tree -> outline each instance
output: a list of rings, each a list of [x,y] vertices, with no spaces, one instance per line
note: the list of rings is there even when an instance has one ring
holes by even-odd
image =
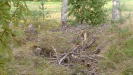
[[[69,10],[69,15],[74,17],[76,21],[77,22],[83,24],[81,23],[86,23],[91,25],[95,25],[102,24],[106,19],[105,20],[106,16],[106,13],[104,7],[104,6],[107,2],[109,0],[69,0],[69,6],[70,12]]]
[[[62,6],[61,15],[61,19],[62,27],[64,28],[67,24],[67,19],[68,13],[67,15],[68,7],[68,0],[62,0]]]
[[[15,21],[16,23],[20,17],[18,17],[23,15],[20,13],[24,13],[21,11],[26,11],[22,9],[24,9],[24,6],[26,10],[26,7],[24,3],[21,3],[24,1],[16,0],[0,0],[0,73],[1,75],[5,75],[5,73],[3,74],[1,73],[1,69],[3,72],[4,68],[3,68],[6,63],[9,62],[10,59],[11,61],[12,51],[10,48],[11,41],[13,36],[15,36],[12,30],[9,25],[12,21],[15,25]],[[11,12],[11,7],[13,5],[16,7],[18,8],[12,13]]]
[[[119,21],[120,19],[120,0],[113,0],[113,5],[112,16],[112,20],[115,21]]]

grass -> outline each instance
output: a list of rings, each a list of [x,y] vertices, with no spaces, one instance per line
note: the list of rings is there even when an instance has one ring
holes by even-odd
[[[108,60],[109,61],[104,62],[105,65],[106,63],[106,67],[108,70],[106,71],[111,71],[113,69],[114,74],[112,73],[107,75],[133,75],[133,63],[132,65],[133,59],[132,61],[133,57],[133,45],[132,47],[133,43],[133,38],[129,40],[124,43],[122,43],[123,45],[123,47],[117,48],[121,45],[113,46],[113,48],[112,48],[106,53],[105,53]]]
[[[28,21],[34,24],[34,23],[38,25],[37,23],[41,23],[41,25],[44,24],[42,25],[46,27],[46,31],[47,29],[48,28],[55,27],[56,25],[56,27],[60,25],[60,21],[61,15],[60,16],[61,11],[60,13],[61,9],[61,2],[46,2],[44,5],[44,9],[45,7],[44,12],[40,9],[40,2],[27,2],[27,6],[28,5],[30,10],[32,13],[32,15],[30,19],[28,19]],[[45,14],[44,15],[44,16],[41,15]],[[47,24],[47,28],[46,26]],[[44,18],[46,19],[43,19]]]
[[[46,2],[45,4],[44,2],[44,7],[48,9],[48,11],[60,11],[61,3],[59,2]],[[41,3],[39,2],[27,2],[27,3],[29,7],[29,9],[34,10],[38,10]]]
[[[126,42],[124,47],[122,51],[126,54],[126,56],[130,57],[128,58],[133,58],[133,45],[132,47],[133,43],[133,38],[130,40],[129,40]]]
[[[128,39],[124,39],[130,37],[130,35],[133,35],[127,30],[129,29],[126,29],[118,31],[115,32],[119,34],[119,36],[120,37],[116,38],[121,40],[117,42],[117,44],[111,46],[109,50],[105,53],[104,53],[107,60],[103,61],[102,62],[102,67],[105,73],[105,74],[102,75],[133,75],[133,56],[133,38],[126,40]],[[46,16],[44,23],[42,20],[42,16],[39,14],[41,10],[39,9],[40,3],[41,2],[32,2],[28,1],[27,3],[29,7],[29,8],[32,12],[32,15],[30,19],[29,18],[27,19],[30,23],[34,23],[36,25],[43,25],[42,30],[47,29],[51,29],[59,26],[60,20],[61,7],[61,3],[59,2],[46,2],[44,7],[46,8],[45,12],[48,12],[48,16]],[[61,74],[62,72],[65,73],[67,69],[65,68],[55,66],[56,65],[44,64],[47,62],[43,62],[43,63],[39,63],[39,65],[43,65],[45,67],[49,67],[44,69],[45,68],[39,67],[37,69],[38,73],[41,73],[38,75],[53,75],[54,72],[57,75]],[[122,2],[122,10],[124,14],[132,13],[133,11],[133,0],[121,0]],[[33,57],[33,60],[26,60],[22,59],[20,62],[16,62],[22,65],[26,70],[30,70],[31,68],[26,69],[27,67],[30,63],[33,65],[30,66],[34,65],[35,61],[38,60],[36,61],[42,62],[38,59],[34,59]],[[110,1],[105,7],[108,8],[108,9],[111,14],[112,6],[111,2]],[[127,23],[123,23],[126,24],[123,26],[128,26],[130,25],[132,21],[129,24],[129,21],[127,25]],[[17,68],[21,70],[21,67],[17,67]],[[52,37],[53,33],[50,37],[54,38],[56,37]],[[132,27],[128,27],[131,28],[132,30]],[[45,35],[41,36],[44,37]],[[26,47],[22,48],[25,49],[25,48]],[[34,60],[35,60],[34,62],[32,61]],[[13,63],[14,65],[16,64],[14,63]],[[16,69],[15,69],[16,71],[18,70]],[[36,17],[38,18],[33,18]],[[118,36],[117,34],[116,36]],[[25,52],[24,54],[26,54]],[[36,20],[37,19],[39,20]],[[62,48],[61,49],[62,51]],[[28,52],[28,49],[27,50]],[[11,66],[12,68],[12,65]],[[54,68],[53,67],[54,65]],[[57,71],[59,72],[56,72]]]
[[[126,41],[125,43],[121,43],[121,45],[118,45],[116,47],[115,46],[112,46],[112,48],[110,48],[110,50],[106,53],[106,55],[109,59],[112,60],[113,62],[118,63],[122,62],[122,61],[126,60],[126,58],[133,58],[133,46],[132,46],[133,45],[133,38],[131,40]],[[122,45],[122,46],[121,46]]]
[[[47,17],[47,18],[51,17],[49,18],[60,19],[61,3],[59,2],[46,2],[44,6],[45,10],[44,11],[49,13],[49,17]],[[27,2],[27,6],[28,5],[30,10],[36,12],[40,10],[40,2]]]
[[[133,36],[132,38],[133,34],[132,28],[133,24],[130,22],[133,21],[133,18],[131,17],[129,18],[127,18],[129,19],[123,22],[125,23],[120,24],[116,24],[118,25],[112,28],[113,29],[112,32],[113,30],[112,35],[113,33],[115,38],[112,38],[112,42],[113,41],[116,43],[111,43],[110,47],[108,48],[104,54],[105,59],[101,61],[101,64],[100,64],[103,74],[104,75],[133,75],[133,62],[132,64],[133,60]]]

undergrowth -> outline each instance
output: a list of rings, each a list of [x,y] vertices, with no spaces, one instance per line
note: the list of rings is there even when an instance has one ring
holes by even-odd
[[[122,23],[120,26],[118,25],[112,28],[111,31],[112,29],[112,35],[113,33],[115,38],[112,38],[112,41],[116,41],[113,43],[112,42],[109,48],[104,54],[105,59],[102,60],[100,64],[102,72],[102,75],[133,75],[133,63],[132,65],[133,59],[132,61],[133,57],[133,45],[132,47],[133,43],[132,30],[131,28],[132,25],[129,21],[125,22],[122,26]]]

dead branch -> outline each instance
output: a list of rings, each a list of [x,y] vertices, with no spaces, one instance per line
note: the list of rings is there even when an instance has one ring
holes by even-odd
[[[59,66],[63,61],[63,60],[67,58],[69,55],[74,54],[75,54],[76,51],[77,53],[77,50],[81,49],[79,50],[82,51],[90,47],[91,47],[91,45],[95,43],[95,39],[92,39],[89,43],[80,49],[80,47],[79,45],[78,45],[71,50],[71,52],[65,54],[58,62]]]
[[[90,42],[82,46],[84,47],[80,50],[82,51],[85,51],[85,49],[90,48],[95,42],[96,41],[94,37]]]
[[[52,47],[55,53],[56,59],[57,57],[57,63],[59,61],[59,57],[56,49],[53,45]]]
[[[58,64],[60,65],[63,61],[65,59],[70,55],[74,53],[79,47],[80,46],[77,46],[73,48],[71,52],[67,53],[59,60]]]
[[[59,66],[61,64],[64,59],[68,56],[69,56],[70,53],[67,53],[66,55],[61,58],[58,62]]]

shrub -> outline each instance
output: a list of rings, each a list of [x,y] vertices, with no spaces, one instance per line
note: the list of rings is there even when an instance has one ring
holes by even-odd
[[[105,11],[104,8],[105,3],[106,5],[107,0],[70,0],[69,3],[69,7],[70,11],[69,13],[70,17],[71,15],[75,17],[76,21],[81,23],[81,24],[85,22],[86,23],[94,25],[100,24],[104,22],[106,17]]]

